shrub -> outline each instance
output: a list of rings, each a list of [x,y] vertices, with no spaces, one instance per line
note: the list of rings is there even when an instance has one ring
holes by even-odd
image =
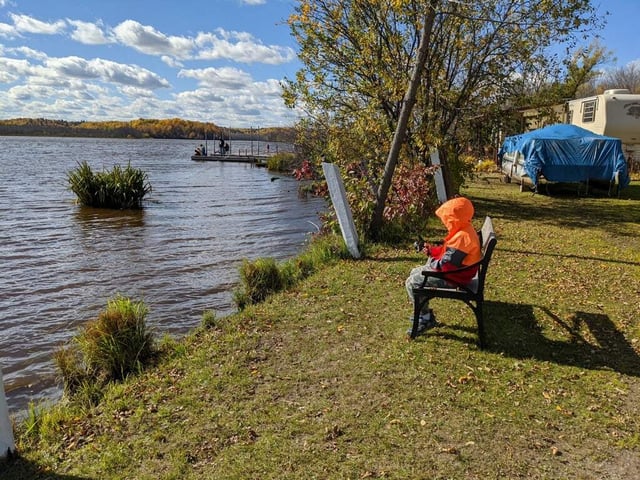
[[[315,272],[320,266],[338,258],[351,258],[348,250],[341,237],[334,235],[321,235],[314,238],[310,245],[302,254],[279,265],[272,258],[260,258],[253,262],[245,259],[240,269],[240,278],[242,287],[234,292],[234,300],[237,306],[242,310],[248,305],[262,302],[270,295],[290,287]]]
[[[497,171],[498,169],[495,161],[491,159],[485,159],[477,162],[475,166],[475,171],[478,172],[483,172],[488,173]]]
[[[118,296],[108,302],[107,307],[96,319],[88,321],[74,338],[71,344],[56,351],[54,355],[54,361],[61,375],[65,391],[72,395],[78,392],[89,392],[91,399],[98,398],[95,386],[99,387],[109,382],[121,380],[130,374],[138,372],[152,359],[154,352],[153,338],[146,326],[145,318],[148,310],[143,302],[135,302],[128,298]]]
[[[147,174],[140,170],[133,168],[130,164],[123,168],[117,165],[110,171],[94,173],[85,160],[77,169],[68,173],[68,181],[70,189],[77,196],[79,203],[86,206],[123,209],[136,208],[141,208],[144,196],[152,190],[151,186],[148,182]]]
[[[281,152],[283,153],[278,153],[269,157],[267,161],[267,167],[269,171],[282,172],[292,172],[295,168],[298,162],[295,154],[291,153]]]
[[[201,326],[206,329],[210,329],[215,327],[217,319],[216,316],[216,312],[212,310],[207,310],[203,312],[203,313],[201,321]]]
[[[100,314],[96,320],[87,323],[81,335],[76,339],[88,369],[100,375],[106,375],[108,379],[120,380],[126,377],[131,372],[139,371],[146,360],[150,359],[153,349],[152,334],[147,330],[145,320],[148,310],[143,302],[134,302],[128,298],[119,296],[114,299],[108,301],[106,310]]]
[[[53,355],[54,362],[60,374],[63,384],[63,388],[65,392],[76,392],[80,387],[88,378],[87,372],[83,364],[80,351],[74,346],[70,345],[64,346],[55,351]]]
[[[282,280],[280,272],[274,259],[270,258],[260,258],[252,262],[245,259],[240,268],[240,276],[244,291],[243,299],[249,303],[260,303],[269,295],[282,289]]]

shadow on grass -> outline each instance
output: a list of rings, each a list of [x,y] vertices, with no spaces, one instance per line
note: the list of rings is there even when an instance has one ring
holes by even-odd
[[[569,323],[559,318],[545,307],[490,301],[486,301],[484,310],[488,344],[487,350],[503,354],[513,358],[524,359],[530,358],[588,369],[609,369],[623,374],[640,377],[640,358],[621,332],[617,329],[607,315],[584,312],[576,312]],[[551,339],[545,336],[540,325],[536,320],[534,308],[542,310],[554,324],[554,330],[561,332],[563,340]],[[582,332],[588,332],[592,340],[587,339]]]
[[[498,198],[488,198],[480,196],[473,199],[477,218],[483,218],[486,214],[495,219],[502,219],[512,221],[533,221],[570,228],[597,228],[624,236],[631,234],[623,228],[619,224],[640,222],[640,202],[628,203],[621,204],[621,200],[610,198],[588,198],[595,201],[585,201],[581,198],[570,198],[564,197],[553,202],[543,201],[538,201],[529,194],[523,193],[522,202],[514,201],[514,197]],[[640,200],[640,185],[634,185],[627,188],[633,190],[632,200]]]
[[[611,257],[600,257],[558,253],[549,253],[540,251],[515,250],[504,248],[500,248],[499,251],[521,255],[542,256],[554,257],[569,258],[591,262],[621,264],[635,266],[640,266],[640,262],[622,260]]]
[[[38,465],[23,458],[17,452],[9,458],[0,461],[0,478],[8,480],[90,480],[89,477],[83,477],[71,475],[59,474],[49,471]]]

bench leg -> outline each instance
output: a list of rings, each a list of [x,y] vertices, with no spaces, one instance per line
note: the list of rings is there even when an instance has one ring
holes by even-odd
[[[421,308],[419,303],[420,301],[418,297],[414,300],[413,322],[410,336],[411,340],[416,338],[419,321],[420,309]]]
[[[418,294],[414,293],[414,302],[413,323],[410,338],[412,339],[416,338],[418,329],[420,313],[424,305],[428,302],[429,298],[427,297],[423,297]]]

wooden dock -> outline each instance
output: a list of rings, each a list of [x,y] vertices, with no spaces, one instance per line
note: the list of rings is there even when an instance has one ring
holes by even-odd
[[[225,162],[248,163],[258,166],[266,167],[269,155],[257,155],[235,154],[216,154],[204,156],[202,155],[192,155],[190,160],[197,161],[212,161]]]

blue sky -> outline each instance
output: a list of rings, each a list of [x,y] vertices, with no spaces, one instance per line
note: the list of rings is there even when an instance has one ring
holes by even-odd
[[[638,41],[638,21],[640,18],[640,0],[600,0],[591,3],[598,7],[599,12],[607,19],[607,25],[600,33],[602,45],[613,53],[614,61],[607,65],[608,68],[622,67],[631,63],[640,63],[640,44]],[[604,15],[609,11],[609,15]]]
[[[210,122],[220,126],[245,127],[287,126],[295,122],[297,113],[285,107],[282,101],[280,83],[285,78],[293,78],[300,66],[296,57],[296,45],[285,22],[294,8],[295,0],[208,0],[0,0],[0,118],[35,117],[70,120],[129,120],[139,118],[178,118]],[[640,59],[640,45],[636,40],[637,21],[640,17],[640,0],[613,0],[601,3],[601,11],[611,11],[601,42],[618,59],[608,67],[622,66]]]

